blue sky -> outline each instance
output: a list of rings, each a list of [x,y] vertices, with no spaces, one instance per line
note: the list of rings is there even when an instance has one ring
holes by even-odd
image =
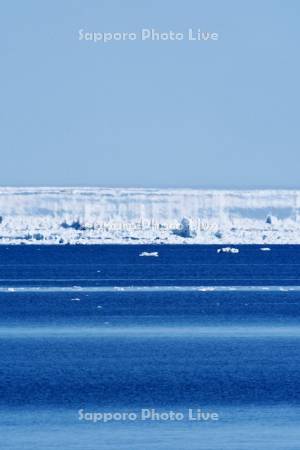
[[[5,1],[1,7],[2,24],[1,51],[1,134],[0,185],[75,185],[234,188],[285,187],[299,187],[300,148],[299,143],[299,25],[300,3],[295,0],[235,1],[107,0],[25,1]],[[79,41],[78,29],[94,32],[138,32],[144,28],[153,28],[162,32],[171,30],[185,33],[188,28],[219,32],[219,41],[202,42],[180,41],[126,41],[106,43]]]

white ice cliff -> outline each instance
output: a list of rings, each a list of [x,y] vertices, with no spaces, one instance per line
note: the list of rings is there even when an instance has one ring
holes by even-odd
[[[205,243],[224,244],[255,243],[259,244],[290,243],[300,244],[300,190],[269,190],[235,191],[179,189],[55,188],[1,188],[0,189],[0,244],[15,243],[61,244],[72,243]]]

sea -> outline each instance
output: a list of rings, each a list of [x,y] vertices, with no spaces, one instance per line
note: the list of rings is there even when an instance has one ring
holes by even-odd
[[[7,450],[256,450],[300,450],[300,245],[243,245],[232,247],[209,245],[9,245],[0,248],[0,447]]]

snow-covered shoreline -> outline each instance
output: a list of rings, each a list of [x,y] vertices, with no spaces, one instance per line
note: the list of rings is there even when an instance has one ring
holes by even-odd
[[[0,244],[63,244],[148,243],[237,244],[300,244],[300,190],[255,190],[251,191],[178,189],[100,188],[33,188],[1,187],[0,192]]]

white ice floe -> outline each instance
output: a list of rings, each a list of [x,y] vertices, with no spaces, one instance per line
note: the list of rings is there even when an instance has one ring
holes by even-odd
[[[271,251],[271,248],[267,247],[261,247],[260,250],[263,251]]]
[[[217,249],[217,253],[222,253],[220,252],[227,253],[239,253],[239,249],[238,248],[230,247],[225,247]]]
[[[71,298],[71,301],[80,301],[80,298],[76,297],[77,298]]]
[[[145,252],[141,252],[139,255],[139,256],[146,257],[158,257],[159,255],[159,253],[157,251],[153,252],[149,252],[143,251]]]
[[[158,189],[116,188],[45,188],[26,188],[0,187],[0,244],[90,244],[214,244],[235,246],[239,244],[258,244],[265,247],[271,244],[300,244],[300,190],[243,190]]]
[[[114,292],[117,290],[127,292],[194,292],[207,287],[191,286],[165,286],[160,285],[156,286],[127,286],[120,289],[116,289],[115,287],[107,286],[86,287],[82,289],[87,292]],[[281,286],[271,285],[267,287],[259,285],[238,285],[234,286],[211,286],[211,291],[222,292],[236,291],[237,292],[258,292],[263,291],[276,292],[284,290],[300,292],[300,285]],[[15,292],[29,293],[30,292],[56,292],[54,293],[63,292],[73,292],[73,287],[59,287],[55,286],[49,287],[34,287],[19,287],[15,288]],[[8,292],[8,289],[0,286],[0,293]]]

